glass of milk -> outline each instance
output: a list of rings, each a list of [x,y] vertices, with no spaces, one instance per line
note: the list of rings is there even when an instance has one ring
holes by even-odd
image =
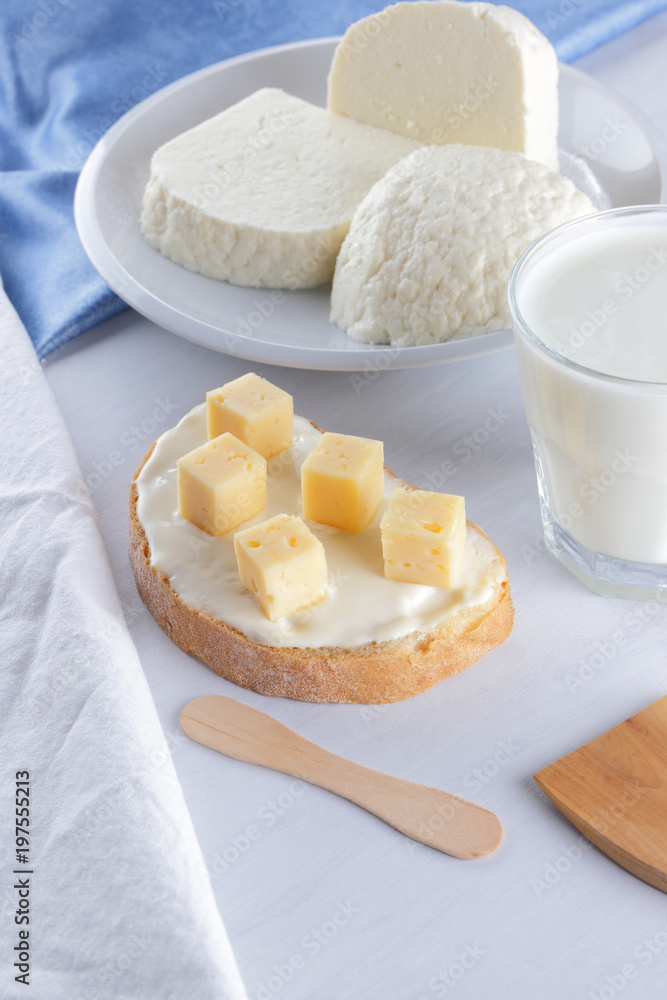
[[[510,280],[509,295],[524,404],[533,442],[543,526],[547,548],[584,583],[598,594],[667,602],[667,206],[644,206],[611,210],[563,224],[536,241],[517,262]]]

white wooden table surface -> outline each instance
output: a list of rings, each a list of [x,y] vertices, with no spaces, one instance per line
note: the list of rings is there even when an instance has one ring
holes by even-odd
[[[127,494],[132,473],[153,438],[203,398],[205,390],[246,372],[250,364],[188,344],[129,311],[103,324],[46,360],[46,372],[70,429],[95,505],[124,607],[168,739],[216,894],[250,997],[316,1000],[459,997],[471,1000],[608,1000],[620,993],[628,1000],[657,1000],[667,994],[667,902],[661,893],[636,879],[587,844],[536,788],[532,773],[667,693],[667,608],[595,598],[543,552],[530,440],[522,409],[514,352],[428,369],[357,376],[252,366],[293,394],[297,409],[325,428],[383,438],[388,465],[418,486],[445,467],[447,490],[465,495],[469,512],[506,554],[517,618],[512,637],[471,669],[418,698],[387,707],[311,705],[267,698],[234,687],[169,642],[137,597],[127,556]],[[462,794],[496,811],[505,826],[505,839],[498,852],[479,862],[457,861],[411,841],[348,802],[280,775],[224,758],[184,738],[178,723],[180,710],[191,697],[221,692],[269,712],[313,741],[370,767]],[[577,62],[577,66],[624,94],[666,131],[667,14],[660,15]]]

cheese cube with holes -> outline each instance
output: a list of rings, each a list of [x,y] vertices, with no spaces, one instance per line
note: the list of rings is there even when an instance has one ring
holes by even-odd
[[[241,580],[271,622],[302,610],[324,599],[326,595],[327,569],[324,546],[300,517],[282,513],[239,532],[234,537],[234,547]]]
[[[251,372],[207,393],[207,428],[209,440],[225,432],[229,432],[250,446],[267,460],[290,447],[293,439],[293,400],[290,394]]]
[[[368,526],[377,511],[384,489],[383,462],[383,445],[381,441],[354,436],[324,432],[314,450],[306,457],[301,470],[302,507],[304,517],[351,532],[361,532]]]
[[[260,513],[267,504],[267,467],[265,458],[233,435],[227,432],[188,453],[177,461],[177,473],[179,514],[186,519],[211,535],[220,536]]]
[[[391,495],[381,521],[381,530],[385,577],[392,580],[455,589],[464,554],[466,534],[465,502],[463,497],[399,487]]]

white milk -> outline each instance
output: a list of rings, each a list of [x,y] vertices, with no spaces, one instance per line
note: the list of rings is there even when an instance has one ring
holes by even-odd
[[[515,322],[517,349],[524,401],[551,513],[577,542],[590,551],[633,563],[667,564],[667,210],[641,214],[599,217],[593,222],[578,223],[552,237],[526,260],[516,283],[516,303],[524,324],[550,351],[536,345]]]

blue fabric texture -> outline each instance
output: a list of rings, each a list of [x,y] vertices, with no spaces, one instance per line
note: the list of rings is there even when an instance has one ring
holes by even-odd
[[[125,307],[121,300],[108,288],[89,263],[78,240],[73,221],[73,193],[79,171],[97,140],[121,115],[161,87],[197,69],[243,52],[291,41],[340,34],[353,21],[385,6],[381,0],[164,0],[4,0],[0,8],[0,271],[7,293],[25,325],[40,357]],[[521,0],[512,5],[528,16],[552,40],[562,61],[572,60],[666,7],[667,0]]]

